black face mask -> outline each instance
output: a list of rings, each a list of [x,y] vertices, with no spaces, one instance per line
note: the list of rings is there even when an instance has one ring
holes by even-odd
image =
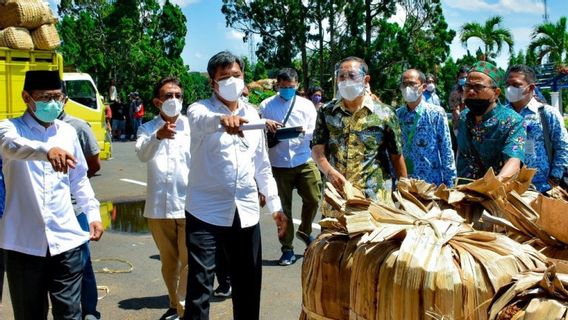
[[[469,109],[471,113],[475,116],[482,116],[487,110],[492,103],[491,103],[489,99],[471,99],[467,98],[469,99],[465,99],[465,104]]]

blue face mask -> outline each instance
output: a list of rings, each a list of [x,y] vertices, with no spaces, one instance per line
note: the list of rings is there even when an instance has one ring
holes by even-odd
[[[59,115],[63,109],[63,102],[54,100],[48,102],[40,101],[35,102],[36,109],[34,113],[37,119],[45,123],[50,123],[54,121]]]
[[[280,96],[284,99],[286,100],[290,100],[291,99],[295,96],[296,92],[296,89],[294,88],[280,88],[279,91]]]
[[[464,86],[466,82],[466,78],[459,78],[458,81],[459,86],[463,86],[462,87]]]

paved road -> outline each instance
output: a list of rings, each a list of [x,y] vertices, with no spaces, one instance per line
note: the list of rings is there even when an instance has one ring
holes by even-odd
[[[124,232],[107,230],[100,242],[91,244],[92,257],[95,270],[121,270],[128,269],[128,263],[132,263],[133,271],[126,273],[97,273],[98,285],[107,287],[110,292],[99,291],[99,307],[104,319],[159,319],[167,307],[166,289],[161,278],[159,258],[157,249],[150,235],[144,231],[144,226],[138,226],[134,222],[135,228],[143,232]],[[304,244],[296,240],[294,244],[299,260],[293,266],[282,267],[276,264],[280,253],[275,227],[269,214],[264,211],[261,217],[261,224],[263,252],[263,278],[261,312],[261,319],[298,319],[301,308],[301,281],[300,276],[302,259],[301,254],[304,249]],[[133,142],[113,143],[113,160],[104,161],[100,176],[92,177],[92,184],[100,202],[112,201],[118,209],[125,206],[119,204],[144,199],[146,176],[146,167],[136,158]],[[212,302],[211,319],[232,319],[232,308],[230,300]],[[3,303],[0,307],[0,319],[13,319],[7,284],[4,284]],[[107,221],[115,230],[122,213],[117,211],[114,221]],[[137,216],[126,220],[140,220],[141,211],[131,210],[130,214]],[[298,198],[295,194],[294,212],[299,213]],[[133,230],[127,226],[121,230]],[[111,215],[106,215],[112,220]]]

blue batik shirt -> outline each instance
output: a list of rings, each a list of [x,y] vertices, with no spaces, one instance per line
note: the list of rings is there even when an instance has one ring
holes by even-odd
[[[532,182],[539,192],[543,192],[548,191],[551,187],[548,182],[548,178],[554,178],[561,179],[568,166],[568,134],[561,116],[557,108],[543,104],[532,98],[526,106],[520,110],[519,114],[523,117],[523,121],[527,134],[527,140],[525,146],[525,163],[528,168],[536,168],[537,172],[533,178]],[[544,112],[545,120],[548,125],[553,157],[552,161],[549,160],[544,140],[544,131],[541,122],[539,108],[544,105]],[[514,110],[513,106],[509,105],[507,106]]]
[[[440,100],[437,94],[433,91],[431,92],[427,90],[424,90],[422,98],[423,101],[430,103],[434,105],[441,106]]]
[[[466,109],[461,113],[457,138],[459,154],[457,162],[457,172],[459,177],[474,179],[478,179],[483,177],[489,168],[493,168],[494,172],[498,174],[507,160],[511,158],[516,158],[523,162],[525,161],[525,150],[526,132],[523,126],[523,120],[521,116],[514,111],[501,105],[498,105],[487,113],[483,115],[481,123],[475,123],[474,117],[469,113],[469,109]]]
[[[402,106],[396,110],[402,132],[403,152],[409,177],[423,180],[438,185],[442,183],[448,186],[453,186],[456,175],[456,169],[454,159],[454,155],[451,144],[450,131],[445,111],[441,107],[422,101],[417,107],[411,110],[406,106]]]

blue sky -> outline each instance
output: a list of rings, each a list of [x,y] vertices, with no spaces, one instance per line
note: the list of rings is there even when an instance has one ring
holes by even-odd
[[[189,65],[192,71],[206,71],[207,60],[217,52],[227,49],[238,55],[248,55],[248,45],[242,41],[242,34],[225,26],[225,19],[221,12],[222,0],[173,0],[172,2],[179,4],[187,18],[188,33],[186,39],[186,46],[182,54],[185,63]],[[543,22],[544,7],[542,0],[442,0],[443,7],[445,16],[450,28],[458,32],[463,24],[474,21],[483,24],[486,19],[495,15],[501,15],[504,20],[504,26],[512,32],[515,43],[514,49],[516,53],[519,49],[526,49],[530,41],[530,35],[535,25]],[[562,16],[568,16],[568,0],[548,0],[549,21],[556,22]],[[454,58],[459,58],[467,52],[456,36],[451,46],[451,53]],[[506,67],[508,58],[507,49],[503,48],[505,52],[496,60],[500,66]],[[468,47],[472,53],[481,45],[480,41],[473,39],[468,42]],[[59,0],[49,0],[52,4]]]

